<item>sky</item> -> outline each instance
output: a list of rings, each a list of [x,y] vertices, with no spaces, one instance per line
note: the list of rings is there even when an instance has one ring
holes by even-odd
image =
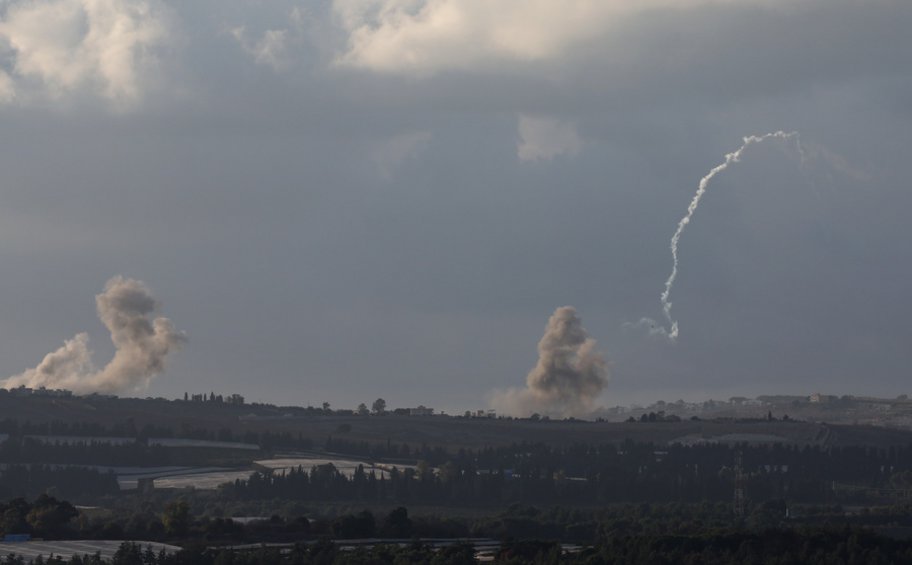
[[[596,405],[815,392],[888,396],[909,393],[912,259],[907,231],[912,107],[912,5],[907,1],[786,0],[269,0],[0,0],[0,376],[20,375],[83,331],[100,368],[115,355],[110,333],[96,311],[95,298],[114,276],[141,282],[182,337],[161,372],[121,394],[172,397],[195,392],[240,393],[252,401],[351,408],[383,396],[390,407],[423,405],[455,412],[485,408],[506,391],[522,388],[539,359],[537,345],[557,308],[572,306],[608,371]],[[670,239],[703,177],[750,135],[799,131],[801,146],[774,138],[748,147],[738,162],[714,177],[679,245],[679,270],[671,298],[680,333],[673,343],[635,324],[644,317],[664,322],[659,297],[671,269]]]

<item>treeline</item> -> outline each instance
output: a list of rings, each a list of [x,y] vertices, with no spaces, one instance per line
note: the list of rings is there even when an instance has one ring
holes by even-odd
[[[149,446],[139,443],[116,445],[103,442],[55,443],[48,443],[29,438],[23,439],[10,439],[0,445],[0,461],[30,465],[59,464],[103,466],[150,466],[175,464],[175,460],[190,456],[195,459],[200,458],[194,453],[182,454],[161,446]]]
[[[621,565],[645,563],[663,565],[694,563],[735,564],[753,563],[762,564],[783,564],[822,565],[863,563],[875,565],[912,562],[912,541],[890,539],[864,530],[825,529],[821,530],[768,530],[760,533],[748,532],[711,533],[692,536],[644,536],[620,537],[608,540],[589,550],[566,558],[552,558],[543,562],[577,564],[609,563]],[[520,564],[524,561],[501,561]]]
[[[453,453],[443,446],[431,446],[424,444],[417,446],[411,446],[406,443],[396,443],[389,441],[372,443],[364,441],[353,441],[335,436],[329,436],[323,443],[323,448],[326,452],[346,455],[369,460],[384,461],[407,460],[413,462],[422,460],[431,465],[441,465],[454,457]],[[456,456],[468,455],[475,452],[462,450]]]
[[[553,447],[527,444],[452,453],[424,446],[411,450],[404,446],[359,446],[350,450],[336,439],[326,442],[337,451],[363,456],[393,455],[418,457],[422,460],[417,469],[409,468],[383,473],[361,467],[350,478],[329,465],[309,469],[299,468],[282,473],[260,473],[223,487],[224,495],[240,499],[285,499],[311,501],[356,501],[401,504],[501,505],[513,503],[540,504],[601,504],[622,502],[731,501],[739,459],[744,491],[752,500],[787,499],[797,502],[822,504],[837,501],[833,482],[895,488],[899,485],[912,485],[912,448],[871,449],[867,448],[824,448],[775,445],[730,447],[721,445],[672,446],[658,449],[654,444],[627,442],[621,445]],[[838,493],[839,502],[866,502],[872,493],[860,489]]]
[[[72,422],[56,421],[35,423],[27,421],[21,421],[13,419],[0,420],[0,433],[14,436],[31,435],[91,436],[134,437],[138,434],[133,421],[115,422],[109,425],[92,422]]]
[[[0,534],[23,534],[60,539],[137,539],[183,544],[201,540],[210,545],[246,543],[290,543],[304,539],[411,538],[434,538],[547,539],[589,544],[603,538],[620,535],[652,535],[661,533],[692,534],[709,529],[723,529],[733,525],[730,506],[722,504],[676,505],[626,505],[588,509],[564,507],[541,508],[517,505],[484,517],[476,517],[429,514],[411,516],[405,506],[389,510],[365,510],[309,518],[299,515],[274,516],[265,519],[241,522],[223,516],[220,508],[205,514],[195,501],[183,499],[171,500],[156,512],[147,503],[129,512],[100,513],[93,516],[77,515],[70,505],[41,494],[33,504],[19,498],[0,505]],[[69,511],[59,515],[54,529],[46,528],[33,509],[65,504]],[[749,527],[780,524],[784,518],[781,512],[766,517],[767,508],[760,508],[743,524]],[[829,514],[831,519],[844,520],[840,515]],[[909,509],[898,508],[892,513],[896,515]]]
[[[13,437],[0,444],[0,461],[17,464],[69,464],[111,466],[145,466],[230,464],[233,457],[239,462],[249,462],[250,455],[258,452],[234,453],[220,447],[195,447],[191,449],[148,444],[141,442],[114,444],[102,440],[70,441],[63,442],[26,437]],[[263,434],[250,434],[249,442],[267,449],[276,444],[285,446],[291,444],[307,450],[313,445],[310,440],[296,440],[285,434]],[[234,441],[223,439],[219,441]]]
[[[730,506],[723,504],[623,505],[582,510],[578,508],[514,506],[491,517],[456,519],[431,515],[412,517],[403,506],[379,515],[367,510],[329,518],[279,517],[242,524],[227,518],[193,515],[186,500],[172,501],[158,515],[143,510],[131,516],[109,516],[86,519],[69,503],[43,494],[32,502],[19,498],[0,504],[0,534],[28,534],[49,539],[139,539],[161,541],[190,548],[174,554],[157,553],[132,544],[124,544],[112,563],[138,565],[181,564],[414,563],[473,563],[475,549],[462,544],[439,550],[421,543],[420,539],[435,538],[459,539],[482,538],[501,542],[492,553],[494,563],[657,563],[661,564],[696,563],[912,563],[912,540],[886,538],[858,526],[889,522],[894,527],[912,522],[909,506],[871,510],[844,517],[838,509],[819,509],[824,522],[795,521],[784,516],[782,500],[757,506],[746,519],[732,518]],[[343,550],[343,539],[376,538],[383,540],[415,540],[404,546],[386,544]],[[231,550],[223,547],[240,543],[285,543],[284,549]],[[101,563],[96,557],[44,561],[59,564]],[[0,563],[22,563],[8,559]],[[562,544],[573,543],[572,551]]]
[[[0,502],[0,534],[31,534],[38,537],[48,537],[55,538],[65,535],[70,521],[78,515],[78,510],[69,502],[60,500],[44,494],[39,496],[31,503],[23,498],[15,498],[5,503]]]
[[[625,442],[620,445],[575,445],[564,447],[530,444],[450,452],[439,446],[411,446],[389,442],[374,444],[350,442],[331,437],[323,445],[327,451],[385,463],[384,469],[407,463],[409,467],[383,472],[363,467],[348,477],[333,467],[299,468],[283,473],[258,473],[222,487],[221,495],[234,500],[337,501],[391,505],[428,504],[502,506],[514,503],[591,505],[624,502],[731,501],[739,460],[744,493],[749,500],[787,499],[792,502],[820,504],[880,504],[912,493],[912,446],[883,449],[842,447],[750,446],[701,445],[660,447],[650,443]],[[14,468],[0,471],[0,495],[33,495],[54,487],[68,498],[79,483],[86,485],[80,496],[111,492],[112,479],[60,468],[64,466],[232,465],[249,463],[251,453],[236,453],[216,448],[174,448],[136,443],[117,445],[97,441],[86,444],[48,443],[27,438],[11,438],[0,445],[0,460]],[[262,433],[251,439],[281,446],[292,444],[310,445],[309,440],[284,434]],[[27,465],[37,471],[26,476],[14,466]]]
[[[311,438],[289,432],[253,431],[236,432],[224,427],[216,430],[197,427],[184,423],[176,427],[147,425],[137,428],[132,420],[104,425],[88,422],[72,422],[56,421],[35,423],[10,419],[0,420],[0,434],[11,436],[7,441],[25,441],[30,436],[49,436],[99,438],[113,437],[134,439],[139,443],[144,443],[149,438],[173,438],[257,444],[266,450],[276,447],[308,450],[314,448]]]
[[[245,463],[250,460],[248,454],[236,455],[223,449],[205,447],[189,448],[154,446],[137,443],[122,445],[114,445],[102,442],[94,442],[70,444],[60,443],[51,444],[27,438],[23,440],[10,440],[0,445],[0,461],[21,465],[75,465],[121,467],[135,467],[178,466]]]
[[[31,498],[50,492],[63,498],[85,501],[92,500],[96,497],[119,493],[117,478],[113,473],[102,473],[96,470],[82,467],[37,465],[5,465],[0,474],[0,500],[19,497],[24,498]]]
[[[619,565],[669,565],[707,563],[722,565],[763,564],[844,565],[860,563],[875,565],[912,562],[912,540],[891,540],[862,530],[824,530],[797,531],[771,530],[760,533],[733,532],[685,536],[647,536],[619,537],[591,547],[570,550],[553,541],[535,540],[506,542],[494,550],[490,562],[502,565],[592,565],[608,563]],[[310,565],[347,565],[415,563],[434,565],[467,565],[476,563],[476,549],[467,543],[438,548],[417,542],[408,545],[382,544],[346,550],[330,541],[307,544],[295,544],[287,549],[263,548],[247,551],[224,549],[186,549],[174,554],[156,553],[139,545],[124,543],[110,562],[114,565]],[[60,558],[35,562],[39,565],[95,565],[103,562],[97,557],[74,557],[68,560]],[[22,565],[23,561],[11,556],[0,562],[5,565]]]

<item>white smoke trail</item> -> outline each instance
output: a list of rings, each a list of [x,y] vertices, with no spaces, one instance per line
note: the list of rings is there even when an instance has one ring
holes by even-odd
[[[93,363],[87,334],[79,333],[57,350],[46,355],[38,366],[0,382],[1,388],[28,387],[64,388],[77,393],[112,393],[145,387],[157,375],[163,372],[166,358],[171,350],[178,348],[187,340],[184,334],[176,330],[169,319],[162,317],[151,319],[149,315],[158,307],[147,286],[140,281],[117,276],[107,282],[103,293],[95,296],[98,316],[110,332],[116,351],[112,360],[100,371]]]
[[[780,131],[759,135],[752,135],[743,138],[743,143],[736,151],[726,154],[724,162],[711,169],[699,182],[698,188],[687,208],[687,212],[677,224],[677,228],[670,240],[670,248],[673,261],[671,273],[665,283],[663,291],[660,296],[664,316],[670,327],[666,328],[647,318],[643,318],[637,325],[644,327],[649,327],[649,333],[653,335],[661,335],[673,342],[677,339],[679,332],[678,322],[674,320],[671,313],[672,305],[670,298],[671,292],[678,273],[679,262],[678,247],[680,239],[685,228],[691,221],[710,182],[715,176],[728,168],[730,164],[739,162],[744,152],[749,146],[774,138],[785,140],[795,139],[796,148],[803,163],[804,156],[801,146],[798,132],[786,132]]]

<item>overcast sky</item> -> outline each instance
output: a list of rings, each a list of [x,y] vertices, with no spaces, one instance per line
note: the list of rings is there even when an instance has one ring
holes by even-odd
[[[611,365],[611,378],[598,404],[808,392],[893,396],[910,392],[912,251],[908,230],[912,198],[908,177],[912,127],[912,3],[905,0],[863,2],[839,0],[323,0],[0,0],[0,376],[20,374],[79,332],[88,332],[99,366],[114,354],[108,332],[96,315],[94,297],[115,274],[143,280],[187,341],[148,388],[130,394],[175,397],[189,392],[243,393],[249,400],[349,407],[383,396],[390,406],[426,405],[453,411],[486,407],[492,390],[520,386],[537,361],[536,345],[554,308],[571,304]],[[741,145],[743,136],[778,130],[799,131],[805,154],[775,139],[747,148],[741,161],[715,177],[680,243],[680,270],[672,296],[681,336],[674,344],[629,325],[644,317],[662,320],[659,296],[672,265],[668,242],[703,176]]]

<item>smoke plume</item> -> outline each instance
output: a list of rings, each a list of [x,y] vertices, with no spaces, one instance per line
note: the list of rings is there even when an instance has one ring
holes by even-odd
[[[711,169],[699,182],[698,188],[691,201],[684,216],[679,221],[669,244],[673,260],[671,273],[665,283],[663,291],[660,296],[663,313],[669,327],[665,328],[649,318],[644,318],[634,325],[649,328],[650,335],[660,335],[666,337],[672,342],[676,341],[679,334],[678,322],[674,320],[671,313],[672,305],[670,298],[671,292],[678,273],[679,262],[678,253],[678,247],[683,231],[690,222],[700,203],[710,182],[715,176],[728,168],[730,164],[739,162],[745,150],[751,145],[773,138],[784,140],[794,139],[798,153],[804,159],[799,137],[797,132],[786,132],[780,130],[758,136],[754,135],[743,137],[743,143],[736,151],[726,154],[724,162]]]
[[[184,334],[176,330],[170,320],[163,317],[151,318],[151,314],[157,309],[157,303],[143,282],[118,276],[107,281],[103,292],[95,297],[98,316],[110,332],[116,350],[113,359],[101,370],[94,366],[87,333],[79,333],[54,352],[47,354],[38,366],[0,382],[2,388],[12,388],[24,385],[31,388],[43,387],[68,389],[78,393],[109,393],[146,388],[153,377],[164,371],[166,358],[171,351],[180,347],[186,340]]]
[[[588,415],[592,412],[594,400],[600,395],[608,380],[608,367],[606,361],[596,349],[596,342],[589,337],[573,307],[565,306],[557,309],[549,320],[544,334],[538,345],[539,358],[536,367],[527,375],[526,388],[494,392],[491,403],[498,411],[519,416],[527,416],[533,413],[561,417],[579,417]]]

